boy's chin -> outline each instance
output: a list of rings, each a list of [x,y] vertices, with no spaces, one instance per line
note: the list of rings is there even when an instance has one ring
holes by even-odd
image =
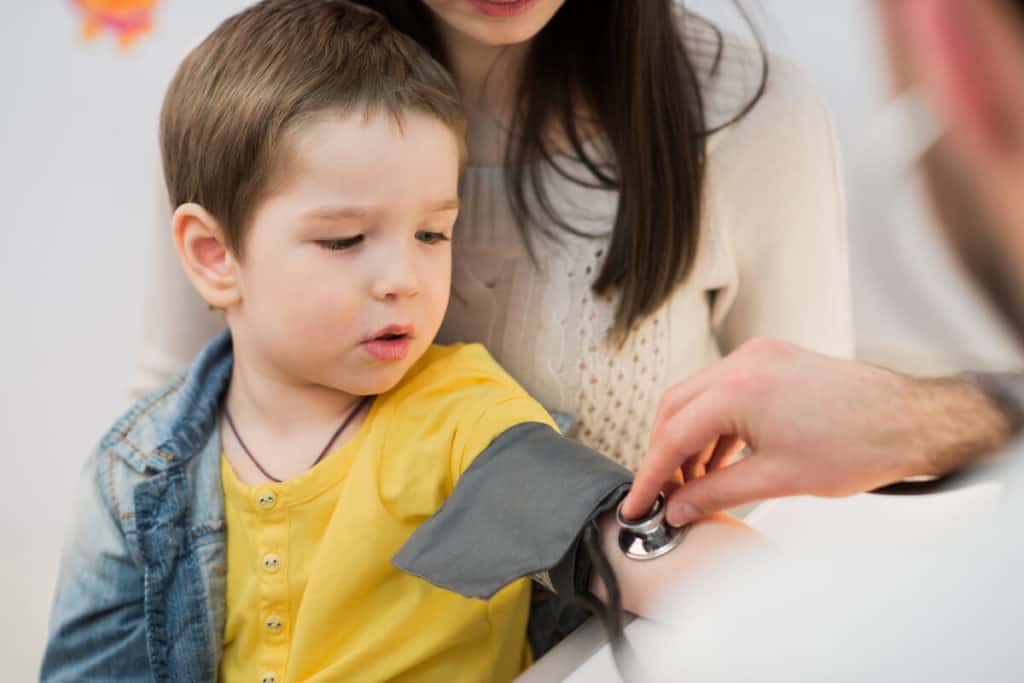
[[[395,387],[402,379],[408,371],[411,363],[404,361],[368,369],[359,382],[353,382],[351,376],[345,377],[343,382],[333,385],[335,389],[355,396],[371,396],[383,394]]]

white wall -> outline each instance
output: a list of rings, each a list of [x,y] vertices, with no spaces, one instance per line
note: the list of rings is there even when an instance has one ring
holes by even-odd
[[[246,3],[241,0],[201,2],[163,0],[154,33],[128,52],[120,51],[109,36],[88,45],[77,37],[77,19],[69,2],[8,2],[0,31],[0,216],[0,309],[4,312],[0,361],[0,438],[6,467],[0,483],[0,540],[9,560],[0,564],[0,596],[6,608],[0,639],[6,678],[30,681],[36,674],[61,539],[81,462],[104,427],[120,412],[140,329],[146,255],[155,232],[152,218],[157,171],[156,120],[162,93],[177,59],[220,19]],[[850,225],[861,347],[874,357],[898,359],[908,366],[935,368],[973,363],[998,366],[1014,363],[1016,352],[972,300],[920,217],[883,226]],[[768,29],[775,46],[804,63],[835,109],[839,137],[847,150],[856,148],[867,117],[882,104],[875,42],[870,32],[870,4],[852,0],[778,0],[764,4],[771,16]],[[850,190],[852,215],[874,215],[870,197]],[[720,14],[723,0],[704,0],[695,4]],[[879,233],[897,246],[880,248]]]
[[[0,479],[0,540],[9,560],[0,563],[0,600],[7,614],[0,628],[0,651],[9,680],[28,681],[36,677],[60,544],[81,462],[106,425],[123,409],[125,389],[138,337],[147,249],[156,230],[152,218],[157,174],[156,121],[163,91],[180,56],[228,13],[246,4],[240,1],[166,0],[157,15],[156,33],[125,53],[108,36],[88,45],[78,38],[78,20],[70,2],[5,2],[0,31],[0,301],[3,336],[0,358],[0,439],[5,467]]]

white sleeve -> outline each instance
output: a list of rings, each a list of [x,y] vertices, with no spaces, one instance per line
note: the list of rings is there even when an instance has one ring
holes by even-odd
[[[149,256],[141,342],[129,389],[132,399],[137,399],[156,389],[191,361],[207,342],[226,325],[221,311],[211,311],[187,279],[178,257],[171,234],[169,202],[161,180],[160,191],[156,193],[154,223],[158,231]]]
[[[829,112],[800,69],[782,59],[772,58],[767,92],[749,114],[714,140],[709,155],[709,208],[725,230],[735,259],[736,281],[716,298],[713,320],[721,349],[726,354],[754,336],[771,336],[832,356],[851,357],[854,351],[846,224],[838,152]]]

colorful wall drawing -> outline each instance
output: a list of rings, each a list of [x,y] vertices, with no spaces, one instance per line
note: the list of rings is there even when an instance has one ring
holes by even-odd
[[[159,0],[71,0],[83,15],[81,31],[84,38],[92,40],[104,32],[111,32],[122,47],[129,47],[152,28],[153,12]]]

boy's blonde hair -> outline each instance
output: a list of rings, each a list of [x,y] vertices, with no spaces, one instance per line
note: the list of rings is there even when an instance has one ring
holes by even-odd
[[[406,112],[424,113],[439,120],[455,133],[464,159],[465,118],[452,77],[417,42],[393,28],[380,14],[342,0],[265,0],[226,20],[183,60],[170,85],[161,110],[160,141],[164,174],[172,206],[193,202],[202,206],[220,222],[229,248],[240,256],[246,227],[258,202],[270,189],[281,161],[283,138],[298,124],[321,112],[387,113],[399,121]]]

